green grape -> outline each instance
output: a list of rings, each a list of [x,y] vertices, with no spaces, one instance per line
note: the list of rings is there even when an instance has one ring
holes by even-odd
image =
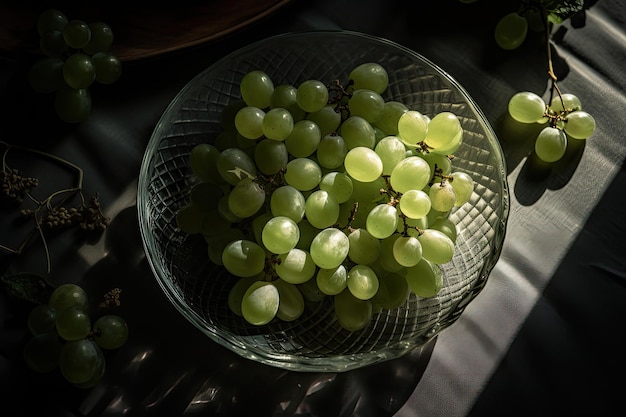
[[[438,230],[432,229],[426,229],[417,237],[422,247],[422,257],[435,264],[443,264],[449,262],[452,258],[454,254],[454,242],[444,233]]]
[[[382,115],[385,103],[383,97],[378,93],[374,91],[366,89],[359,89],[354,91],[348,101],[349,111],[352,116],[358,116],[362,117],[369,122],[372,123],[376,122]]]
[[[83,51],[88,54],[92,55],[103,52],[109,52],[113,43],[114,38],[113,33],[109,25],[104,22],[93,22],[88,24],[91,34],[89,42],[84,46]]]
[[[406,301],[410,294],[410,288],[407,281],[404,276],[399,273],[387,273],[379,278],[379,289],[373,298],[372,301],[380,304],[382,308],[391,309],[401,307]]]
[[[265,202],[265,192],[258,182],[250,178],[244,178],[233,187],[228,196],[228,206],[234,215],[242,219],[250,217],[257,213],[261,208]]]
[[[365,228],[357,228],[348,233],[349,247],[348,256],[353,263],[365,265],[370,265],[378,260],[381,252],[380,245],[380,240],[371,235]]]
[[[30,310],[27,320],[27,326],[30,332],[34,336],[45,333],[50,333],[55,331],[56,310],[47,304],[39,304]]]
[[[457,235],[457,231],[456,226],[449,218],[438,218],[428,226],[428,228],[438,230],[444,233],[450,238],[453,243],[456,242]]]
[[[320,130],[321,137],[335,133],[341,124],[341,112],[337,110],[334,105],[326,105],[321,109],[306,116],[307,119],[317,124]]]
[[[317,286],[325,295],[337,295],[345,289],[347,288],[347,271],[344,265],[339,265],[336,267],[327,269],[321,268],[317,271],[316,280]]]
[[[101,380],[105,373],[106,369],[106,360],[104,354],[100,353],[98,356],[96,365],[95,370],[91,378],[85,382],[79,383],[72,383],[73,387],[84,389],[89,389],[95,387]]]
[[[399,134],[398,127],[400,117],[410,109],[407,106],[401,102],[392,100],[385,102],[381,116],[375,121],[374,126],[379,128],[384,132],[385,136],[394,136]]]
[[[281,254],[286,253],[295,247],[299,240],[300,236],[299,229],[295,221],[288,217],[284,216],[278,216],[270,219],[263,228],[262,233],[262,241],[265,248],[269,251],[276,254]]]
[[[95,70],[95,81],[96,81],[102,84],[113,84],[120,78],[122,71],[122,64],[119,58],[113,54],[102,52],[98,52],[91,57]]]
[[[89,26],[85,21],[79,19],[75,19],[70,21],[63,27],[63,36],[67,44],[70,48],[77,49],[81,49],[88,45],[91,38],[91,30]]]
[[[358,181],[365,182],[372,182],[381,176],[383,172],[383,163],[381,159],[373,149],[367,147],[359,146],[349,150],[345,157],[344,164],[346,171],[351,177]]]
[[[327,192],[334,197],[338,204],[346,203],[352,196],[353,192],[353,183],[351,178],[346,173],[335,171],[331,171],[323,176],[319,184],[319,189]]]
[[[194,175],[195,175],[202,181],[215,184],[219,184],[224,182],[217,169],[217,160],[220,154],[219,149],[213,145],[207,143],[203,143],[194,146],[191,150],[189,156],[189,165]]]
[[[216,208],[218,205],[218,201],[224,194],[222,188],[214,184],[207,182],[201,182],[192,186],[189,197],[189,202],[192,203],[205,210]]]
[[[387,72],[383,66],[377,63],[371,62],[366,62],[352,69],[349,75],[349,79],[352,83],[352,87],[355,91],[361,89],[368,89],[376,92],[381,95],[387,88],[389,81],[389,77]]]
[[[46,33],[54,30],[58,31],[62,31],[68,23],[68,20],[65,14],[59,10],[51,8],[45,10],[40,13],[37,19],[37,30],[39,35],[42,36]]]
[[[93,328],[94,334],[93,339],[102,349],[116,349],[122,346],[127,342],[129,333],[127,322],[121,316],[108,314],[100,317],[94,322]]]
[[[289,185],[284,185],[274,190],[270,197],[270,208],[272,215],[276,217],[280,216],[284,216],[292,219],[295,223],[299,223],[303,219],[305,211],[305,199],[302,193],[294,187]]]
[[[397,163],[393,169],[389,178],[390,183],[393,189],[398,192],[404,193],[412,189],[422,189],[428,184],[431,179],[431,170],[429,164],[422,158],[418,156],[409,156]]]
[[[48,305],[55,310],[57,314],[70,307],[76,306],[81,308],[86,311],[88,307],[88,296],[84,289],[77,284],[67,283],[68,284],[63,284],[55,288],[51,294],[48,301]]]
[[[328,88],[319,80],[310,79],[303,82],[297,87],[296,96],[296,100],[300,108],[309,113],[317,112],[327,105],[329,95]]]
[[[56,322],[56,330],[60,337],[67,341],[82,339],[86,338],[91,330],[91,320],[88,313],[80,307],[74,306],[65,309],[57,313]]]
[[[455,140],[462,131],[462,127],[458,118],[454,113],[446,111],[439,113],[432,118],[428,124],[428,129],[424,141],[428,146],[435,149],[448,146],[455,141]]]
[[[262,133],[267,138],[281,141],[286,139],[292,132],[294,128],[294,121],[290,112],[283,108],[272,108],[266,112],[261,123]]]
[[[392,250],[395,260],[404,267],[411,267],[416,265],[421,260],[422,254],[422,249],[420,241],[415,236],[402,236],[394,241]]]
[[[79,123],[87,119],[91,111],[91,103],[92,105],[91,95],[88,89],[82,89],[62,88],[55,92],[54,105],[55,111],[59,118],[64,121],[70,123]]]
[[[379,140],[374,149],[376,153],[380,158],[383,164],[382,175],[390,175],[394,167],[402,160],[406,157],[406,147],[398,137],[394,136],[387,136]]]
[[[329,227],[319,232],[313,239],[310,246],[310,254],[312,259],[319,268],[326,269],[333,269],[342,264],[348,255],[350,247],[350,242],[348,236],[342,231],[333,227]]]
[[[311,279],[314,275],[316,271],[316,265],[308,251],[302,249],[294,248],[288,252],[278,255],[278,262],[274,266],[277,275],[285,281],[294,284],[301,284]]]
[[[339,214],[339,204],[335,198],[329,193],[323,190],[316,190],[307,197],[305,203],[305,216],[311,225],[319,229],[323,229],[329,227],[337,222]]]
[[[285,142],[286,147],[289,154],[296,158],[307,157],[315,153],[321,140],[321,132],[317,124],[310,120],[305,119],[296,123],[293,127],[291,134],[286,137]]]
[[[295,122],[302,120],[306,117],[306,112],[299,107],[296,100],[296,94],[297,90],[293,85],[287,84],[283,84],[275,87],[270,98],[270,108],[284,108],[290,112]]]
[[[229,308],[232,312],[238,316],[242,317],[242,302],[244,295],[253,283],[261,280],[263,273],[258,275],[238,279],[233,286],[229,291],[228,298],[228,304]]]
[[[552,98],[550,105],[551,110],[555,112],[555,113],[559,113],[567,110],[567,113],[581,110],[582,108],[580,99],[576,95],[569,93],[565,93],[558,96],[558,95]],[[563,104],[565,104],[565,108],[564,110]]]
[[[388,204],[377,204],[368,214],[366,220],[366,230],[374,237],[378,239],[384,239],[392,235],[396,231],[398,223],[398,215],[396,207]]]
[[[429,190],[429,196],[431,203],[431,208],[437,211],[446,212],[450,210],[455,206],[457,199],[453,187],[449,181],[445,181],[441,182],[437,182],[432,185]]]
[[[349,150],[358,147],[364,147],[372,149],[374,148],[376,143],[375,136],[375,131],[372,125],[365,119],[359,116],[350,116],[342,123],[338,132],[343,139],[348,149]]]
[[[274,286],[278,289],[279,297],[279,304],[276,317],[283,321],[289,322],[298,319],[303,314],[305,306],[304,298],[297,285],[289,283],[280,279],[273,281]]]
[[[522,123],[533,123],[537,122],[543,118],[546,107],[545,101],[538,95],[532,92],[518,92],[511,97],[508,104],[508,111],[511,117],[515,120]]]
[[[382,268],[386,271],[391,272],[396,272],[401,271],[405,267],[398,263],[393,254],[393,245],[396,243],[394,242],[402,236],[396,232],[390,236],[384,239],[380,240],[380,254],[378,260],[378,262]]]
[[[596,126],[595,119],[588,113],[581,110],[577,110],[568,114],[564,130],[566,134],[575,139],[586,139],[594,133]]]
[[[176,223],[178,228],[185,233],[190,234],[197,234],[201,232],[205,218],[207,217],[207,211],[200,206],[192,203],[188,203],[179,208],[176,214]]]
[[[316,156],[319,163],[322,167],[329,169],[336,169],[342,166],[346,155],[348,151],[348,149],[343,137],[333,134],[328,134],[330,135],[323,136],[320,141],[316,152]]]
[[[30,69],[28,76],[31,87],[36,91],[42,93],[51,93],[56,91],[63,86],[64,82],[63,77],[63,67],[64,61],[59,58],[48,57],[37,60]]]
[[[445,156],[452,155],[459,149],[463,142],[464,133],[462,128],[452,139],[447,145],[443,146],[433,149],[431,149],[429,153],[435,153],[440,154]]]
[[[42,34],[39,41],[39,48],[43,54],[49,57],[59,58],[63,59],[65,55],[68,51],[68,46],[63,36],[63,32],[60,30],[51,30]]]
[[[356,297],[346,288],[344,291],[334,296],[334,309],[336,318],[339,324],[345,329],[352,332],[364,329],[372,320],[373,312],[372,304],[371,300],[363,300]]]
[[[555,127],[547,126],[538,134],[535,143],[535,151],[537,156],[542,160],[549,163],[557,161],[561,159],[565,153],[567,146],[567,137],[563,131]]]
[[[95,67],[91,57],[82,53],[74,53],[66,60],[63,66],[63,76],[65,81],[71,88],[78,89],[83,89],[89,87],[95,79]]]
[[[242,108],[236,113],[234,121],[237,132],[247,139],[259,139],[263,134],[263,123],[266,113],[261,108],[252,106],[247,106]]]
[[[286,166],[284,176],[285,182],[290,185],[301,191],[309,191],[316,187],[321,180],[322,174],[321,169],[316,162],[308,158],[293,158]]]
[[[274,85],[272,79],[265,72],[258,70],[252,70],[244,75],[239,86],[242,97],[247,106],[256,107],[260,109],[265,109],[269,107],[272,95],[274,91]]]
[[[401,115],[398,120],[397,135],[404,144],[410,148],[414,148],[426,138],[429,125],[429,121],[421,112],[414,110],[408,110]]]
[[[443,286],[443,277],[440,269],[436,265],[424,258],[422,258],[418,264],[406,270],[405,278],[411,291],[412,292],[422,298],[429,298],[438,294]]]
[[[79,340],[67,341],[63,346],[60,353],[59,362],[59,368],[64,378],[68,381],[74,384],[80,384],[89,381],[97,373],[103,354],[101,350],[96,343],[88,339],[81,339]]]
[[[265,251],[258,243],[245,239],[241,239],[231,242],[225,246],[222,256],[222,263],[227,270],[234,275],[240,277],[247,277],[259,274],[265,268]]]
[[[528,29],[528,22],[525,17],[516,12],[511,12],[500,18],[494,29],[494,37],[496,42],[499,47],[505,50],[512,50],[518,48],[523,43],[526,38]]]
[[[233,186],[245,178],[254,178],[257,174],[256,166],[252,158],[244,151],[238,148],[228,148],[221,151],[216,161],[217,170],[221,177],[228,183]]]
[[[59,359],[63,345],[55,332],[39,333],[27,341],[22,352],[24,360],[30,369],[40,373],[45,373],[53,371],[58,367]]]
[[[347,289],[357,298],[363,300],[370,300],[376,293],[378,291],[379,285],[378,277],[372,268],[366,265],[359,265],[358,264],[350,268],[347,275]]]
[[[450,174],[452,180],[448,182],[452,187],[456,200],[454,205],[458,207],[461,206],[469,201],[472,195],[474,188],[474,181],[470,175],[464,172],[457,171]]]
[[[300,231],[300,239],[296,247],[296,248],[305,250],[309,250],[313,240],[317,235],[320,231],[320,230],[311,225],[306,219],[302,219],[298,224]]]
[[[418,219],[427,215],[431,208],[431,201],[429,196],[425,191],[421,190],[411,189],[402,194],[398,206],[399,209],[402,214],[411,219]]]
[[[265,138],[257,143],[254,149],[254,161],[259,171],[266,175],[272,175],[277,173],[286,167],[289,157],[287,148],[284,142]]]

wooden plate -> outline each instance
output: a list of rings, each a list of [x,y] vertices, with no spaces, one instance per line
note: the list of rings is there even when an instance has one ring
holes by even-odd
[[[197,1],[180,0],[169,5],[153,6],[147,8],[133,4],[124,5],[109,9],[105,6],[98,8],[87,5],[78,8],[69,6],[64,10],[62,1],[57,8],[65,13],[69,20],[78,19],[88,22],[104,21],[112,28],[115,38],[112,52],[123,61],[129,61],[151,57],[183,48],[215,40],[241,29],[272,14],[293,1],[289,0],[212,0]],[[22,2],[15,1],[0,5],[0,52],[12,55],[39,53],[39,39],[36,28],[37,17],[45,8],[28,7]]]

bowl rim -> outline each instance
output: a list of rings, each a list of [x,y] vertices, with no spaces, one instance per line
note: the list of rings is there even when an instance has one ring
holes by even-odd
[[[461,84],[447,72],[432,61],[419,53],[394,41],[374,35],[348,30],[330,30],[296,31],[283,33],[267,37],[248,44],[226,54],[216,60],[189,80],[177,93],[163,111],[152,132],[141,163],[137,187],[137,210],[142,244],[147,262],[158,284],[179,313],[212,340],[245,358],[280,368],[296,371],[339,372],[347,371],[399,357],[412,350],[421,348],[456,321],[467,306],[481,292],[500,257],[504,243],[510,210],[510,191],[508,182],[506,161],[499,139],[482,110]],[[189,90],[196,87],[196,83],[208,73],[221,66],[224,62],[246,54],[260,46],[270,42],[316,36],[337,36],[358,38],[394,49],[400,53],[420,61],[441,76],[458,92],[471,108],[493,151],[498,162],[498,177],[501,188],[499,199],[500,216],[496,233],[499,239],[490,240],[489,263],[480,268],[482,273],[474,283],[469,297],[462,298],[450,311],[451,321],[433,330],[423,344],[408,346],[400,351],[396,349],[392,354],[386,351],[371,351],[361,354],[332,355],[334,363],[329,363],[327,358],[296,356],[265,351],[244,345],[240,341],[223,335],[213,328],[209,328],[197,312],[189,309],[178,291],[170,285],[166,284],[160,268],[149,244],[151,239],[146,210],[147,204],[146,197],[143,193],[151,179],[151,168],[152,156],[158,148],[160,127],[174,108],[178,108],[180,97],[186,96]]]

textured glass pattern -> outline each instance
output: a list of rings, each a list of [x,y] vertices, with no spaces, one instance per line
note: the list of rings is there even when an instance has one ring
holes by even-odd
[[[283,35],[261,41],[233,53],[219,61],[191,80],[172,102],[162,116],[154,131],[145,153],[138,184],[138,206],[141,231],[147,257],[159,284],[169,299],[186,318],[213,340],[247,358],[287,369],[306,371],[343,371],[394,358],[425,343],[454,322],[468,304],[482,289],[501,252],[509,209],[509,199],[503,155],[496,136],[480,110],[461,86],[434,64],[414,52],[389,41],[358,33],[330,31]],[[214,141],[220,130],[220,112],[231,101],[240,99],[238,83],[249,70],[259,69],[268,73],[276,85],[287,83],[297,85],[306,79],[318,79],[326,83],[335,79],[346,80],[349,71],[362,62],[378,62],[384,65],[390,76],[389,87],[383,96],[387,100],[396,100],[431,117],[442,111],[453,111],[461,120],[465,133],[462,147],[455,153],[454,168],[471,174],[477,185],[470,201],[450,215],[459,226],[456,253],[452,261],[443,265],[444,287],[438,296],[428,299],[413,296],[400,308],[381,311],[366,329],[352,333],[345,330],[334,319],[330,299],[308,308],[300,319],[288,323],[279,321],[260,327],[251,325],[229,311],[226,297],[236,279],[222,268],[209,262],[203,237],[185,234],[176,228],[175,215],[179,207],[185,203],[194,180],[187,163],[188,153],[198,143]]]

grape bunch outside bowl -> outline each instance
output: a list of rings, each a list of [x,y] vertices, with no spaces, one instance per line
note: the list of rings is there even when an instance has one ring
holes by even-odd
[[[341,30],[278,35],[252,44],[223,57],[191,80],[167,107],[152,134],[141,165],[137,202],[141,234],[147,259],[161,289],[179,312],[212,340],[243,357],[275,367],[298,371],[347,371],[399,357],[424,345],[453,323],[483,289],[501,253],[509,211],[509,196],[503,152],[489,122],[464,88],[434,63],[401,45],[369,35]]]

